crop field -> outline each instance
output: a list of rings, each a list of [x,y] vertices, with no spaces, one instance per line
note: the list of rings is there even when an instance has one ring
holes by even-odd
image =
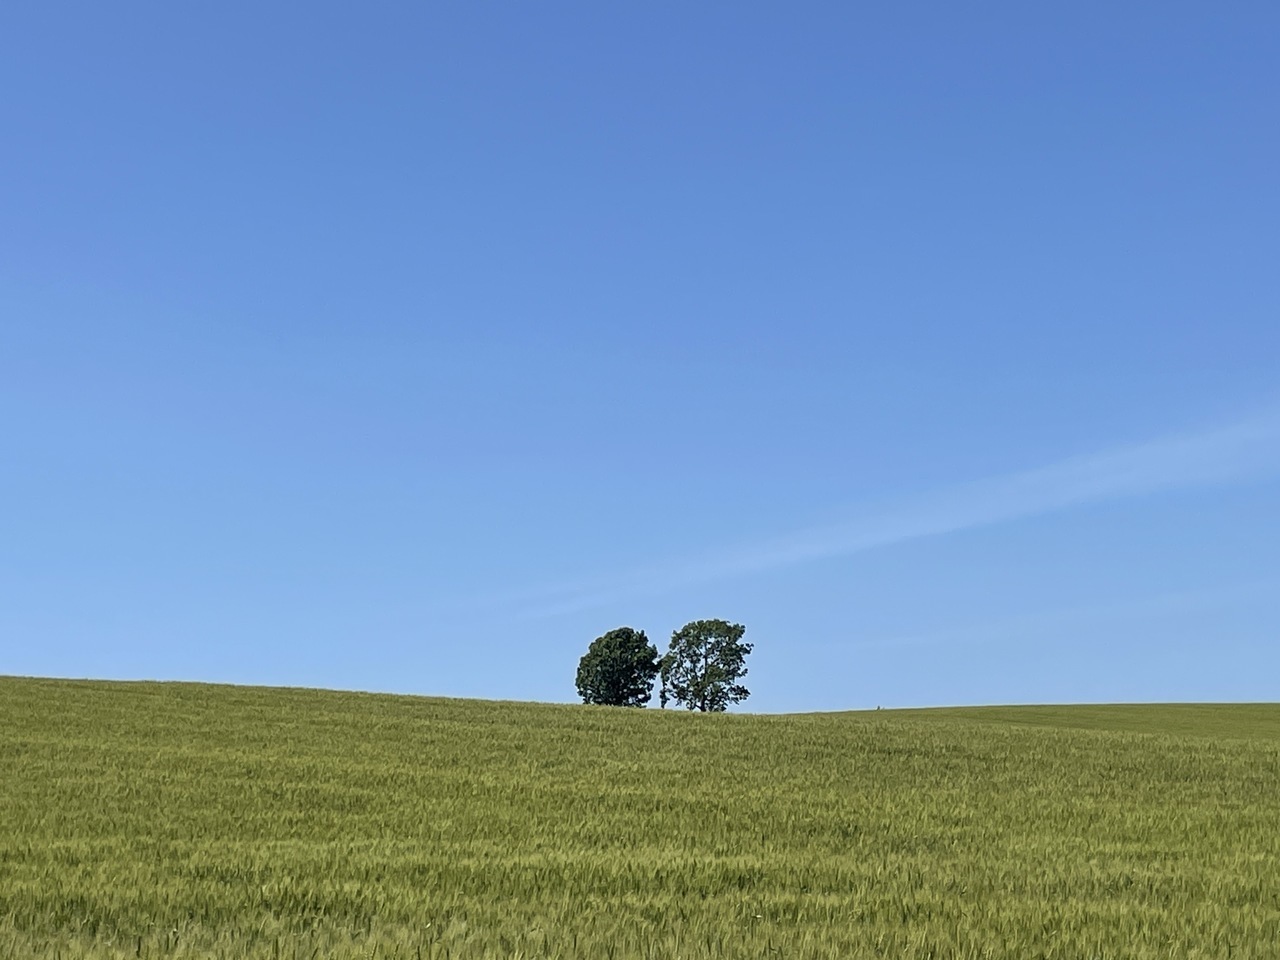
[[[716,715],[179,684],[80,682],[0,678],[0,958],[613,958],[955,958],[1099,960],[1280,957],[1280,706],[1027,707],[774,716]]]

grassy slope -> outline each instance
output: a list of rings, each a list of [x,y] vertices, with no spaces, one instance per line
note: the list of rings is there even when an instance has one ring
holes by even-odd
[[[0,679],[0,956],[351,957],[378,956],[737,957],[1273,957],[1280,939],[1280,706],[1025,707],[766,717],[722,716],[227,687]]]
[[[1222,739],[1249,739],[1280,740],[1280,704],[1109,704],[1105,705],[1071,705],[946,708],[891,711],[895,718],[917,717],[921,719],[971,721],[979,720],[1070,729],[1141,733]]]

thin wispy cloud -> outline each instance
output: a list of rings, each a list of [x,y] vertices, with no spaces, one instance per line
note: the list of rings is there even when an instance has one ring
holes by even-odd
[[[808,562],[850,555],[900,542],[942,535],[1058,511],[1079,505],[1238,482],[1280,475],[1280,409],[1214,429],[1177,435],[1063,460],[1046,466],[980,480],[868,509],[849,519],[646,567],[536,591],[523,597],[526,617],[544,617],[591,608],[624,599],[784,568]]]

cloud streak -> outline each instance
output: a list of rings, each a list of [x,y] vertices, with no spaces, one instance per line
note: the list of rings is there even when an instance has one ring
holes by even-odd
[[[550,588],[525,596],[527,617],[545,617],[592,608],[639,595],[648,595],[857,553],[905,541],[938,536],[1058,511],[1085,504],[1137,497],[1167,491],[1223,485],[1280,475],[1280,410],[1209,430],[1172,436],[1069,459],[1033,469],[977,481],[880,506],[843,521],[799,530],[790,534],[587,581]]]

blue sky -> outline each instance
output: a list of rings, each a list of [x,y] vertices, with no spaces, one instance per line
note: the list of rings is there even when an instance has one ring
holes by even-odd
[[[1275,699],[1280,668],[1280,157],[1280,9],[1273,4],[708,4],[9,4],[0,14],[0,631],[0,673],[288,684],[517,699],[572,700],[575,662],[595,635],[627,623],[662,643],[687,620],[717,616],[745,623],[752,642],[749,709],[771,711],[994,702]]]

